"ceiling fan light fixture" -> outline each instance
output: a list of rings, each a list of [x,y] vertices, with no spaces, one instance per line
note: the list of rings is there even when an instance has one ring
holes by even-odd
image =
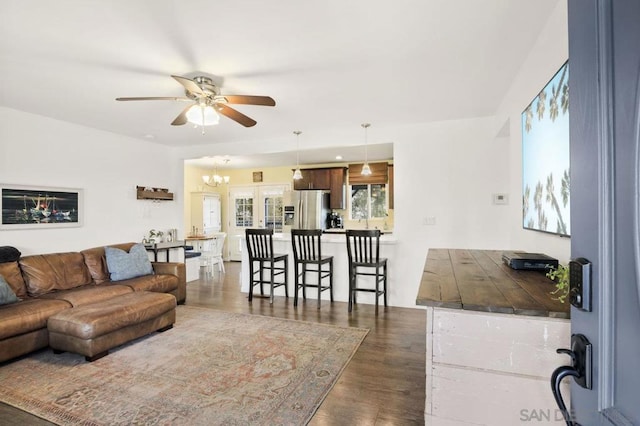
[[[220,118],[218,114],[213,107],[209,105],[205,105],[195,104],[186,112],[187,121],[193,124],[200,126],[207,126],[218,125]]]

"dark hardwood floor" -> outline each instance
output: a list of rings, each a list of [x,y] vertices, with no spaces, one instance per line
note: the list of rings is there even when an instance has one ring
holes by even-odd
[[[347,311],[347,303],[322,301],[322,308],[318,310],[314,299],[300,300],[297,308],[293,308],[293,298],[277,297],[272,306],[268,299],[256,298],[249,304],[245,295],[239,291],[240,262],[225,263],[226,273],[222,275],[217,272],[213,277],[205,278],[187,284],[187,305],[205,307],[220,310],[331,324],[366,328],[370,330],[362,344],[312,419],[311,425],[424,425],[426,317],[424,310],[392,307],[382,308],[376,318],[373,305],[361,304],[356,306],[350,315]],[[50,423],[0,403],[0,425],[49,425]]]

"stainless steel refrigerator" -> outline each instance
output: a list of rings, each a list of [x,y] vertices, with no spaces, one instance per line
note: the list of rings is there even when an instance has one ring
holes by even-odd
[[[291,191],[290,203],[289,207],[293,207],[293,221],[291,225],[291,229],[326,229],[326,219],[330,211],[329,206],[329,193],[321,191],[309,190],[303,191]],[[285,206],[285,213],[288,207]]]

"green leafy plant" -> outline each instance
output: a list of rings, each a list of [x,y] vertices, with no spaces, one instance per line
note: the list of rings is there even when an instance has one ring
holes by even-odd
[[[164,234],[164,232],[159,230],[151,229],[149,232],[149,240],[156,240],[160,241],[162,237]]]
[[[548,272],[547,272],[546,276],[555,282],[556,288],[551,294],[558,297],[553,298],[557,300],[564,304],[566,299],[569,293],[569,269],[566,265],[559,264],[557,268],[553,268]]]

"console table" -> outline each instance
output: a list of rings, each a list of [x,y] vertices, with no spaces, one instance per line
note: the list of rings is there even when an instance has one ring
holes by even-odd
[[[179,240],[171,242],[166,242],[151,244],[146,244],[145,247],[147,251],[154,253],[154,262],[158,262],[158,253],[162,251],[166,253],[165,261],[168,262],[170,261],[169,254],[170,250],[173,249],[180,248],[184,249],[185,243],[186,242]]]
[[[554,283],[541,272],[513,270],[501,261],[502,251],[445,249],[429,249],[416,301],[417,305],[426,306],[427,321],[426,340],[426,388],[425,423],[455,425],[482,424],[497,426],[518,424],[534,410],[551,414],[551,420],[559,420],[558,424],[564,424],[555,404],[549,385],[550,377],[555,368],[571,361],[565,356],[556,354],[556,348],[570,348],[570,311],[568,303],[563,304],[553,298]],[[564,383],[563,393],[568,400],[568,383]]]

